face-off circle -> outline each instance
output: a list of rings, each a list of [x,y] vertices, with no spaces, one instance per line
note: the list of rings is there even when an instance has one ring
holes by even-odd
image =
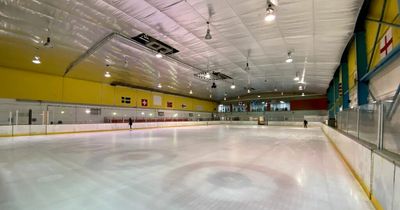
[[[79,153],[94,152],[98,152],[105,151],[111,149],[110,145],[106,144],[94,143],[88,143],[84,144],[80,143],[73,143],[71,144],[66,144],[62,146],[52,149],[53,152],[70,153]]]
[[[92,157],[86,162],[87,166],[93,169],[100,170],[126,170],[134,168],[145,167],[149,167],[164,164],[175,158],[176,156],[175,154],[169,151],[165,150],[139,149],[124,151],[117,151],[99,154]]]
[[[216,209],[223,209],[229,206],[234,206],[239,209],[243,208],[248,209],[258,209],[275,208],[279,205],[278,209],[285,208],[286,203],[284,199],[288,199],[293,195],[298,193],[297,184],[295,180],[289,175],[267,167],[258,165],[220,161],[211,161],[190,164],[176,169],[167,174],[163,182],[164,183],[163,190],[166,194],[165,201],[170,205],[186,205],[190,200],[190,204],[200,209],[206,209],[210,206]],[[303,206],[300,199],[295,201],[291,200],[289,206],[298,200],[298,206]],[[278,199],[280,204],[275,203]]]

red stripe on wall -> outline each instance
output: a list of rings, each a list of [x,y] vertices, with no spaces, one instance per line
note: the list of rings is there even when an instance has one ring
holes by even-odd
[[[328,106],[327,98],[319,98],[315,99],[307,99],[297,100],[293,100],[290,102],[290,106],[291,110],[327,110]]]

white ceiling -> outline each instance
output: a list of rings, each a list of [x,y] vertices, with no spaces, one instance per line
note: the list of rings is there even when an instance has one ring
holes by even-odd
[[[264,21],[266,1],[262,0],[116,0],[26,0],[22,1],[8,0],[0,0],[0,37],[13,37],[19,40],[30,40],[34,47],[38,41],[50,36],[58,54],[74,52],[78,55],[83,53],[95,43],[111,32],[118,32],[132,37],[144,32],[180,50],[173,57],[197,68],[195,69],[163,59],[156,59],[153,54],[144,51],[122,40],[114,39],[99,49],[84,62],[106,64],[106,57],[112,65],[113,79],[133,85],[156,89],[157,83],[163,83],[163,91],[189,95],[189,89],[193,89],[194,96],[205,98],[209,96],[211,83],[200,80],[193,76],[199,69],[206,70],[208,62],[211,70],[220,71],[232,77],[237,87],[234,91],[229,89],[230,82],[217,82],[218,88],[213,94],[214,99],[220,100],[226,91],[230,97],[245,94],[248,84],[259,92],[279,91],[288,92],[298,91],[298,86],[293,79],[297,71],[301,75],[305,66],[306,92],[325,93],[334,72],[339,64],[342,53],[353,32],[356,19],[363,0],[279,0],[276,20],[270,24]],[[94,74],[103,74],[103,70],[95,69],[80,75],[77,68],[67,76],[91,80]],[[204,40],[208,19],[211,23],[212,40]],[[293,50],[294,63],[285,63],[288,50]],[[249,55],[250,72],[244,71],[248,54]],[[128,66],[124,66],[124,56],[127,56]],[[209,10],[213,13],[209,19]],[[71,60],[63,66],[68,66]]]

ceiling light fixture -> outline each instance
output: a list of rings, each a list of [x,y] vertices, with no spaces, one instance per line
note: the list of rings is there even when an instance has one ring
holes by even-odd
[[[210,31],[209,24],[210,26],[210,22],[208,20],[207,23],[207,31],[205,37],[206,40],[211,40],[212,38]]]
[[[157,87],[160,88],[162,88],[162,86],[160,82]]]
[[[162,52],[157,51],[159,52],[155,55],[157,58],[162,58],[164,56],[160,53]]]
[[[246,66],[244,70],[247,71],[251,70],[250,69],[248,59],[249,61],[249,54],[247,57]],[[250,51],[250,50],[249,49],[249,51]]]
[[[210,79],[211,77],[210,73],[208,71],[205,76],[205,78]]]
[[[34,56],[33,60],[31,61],[35,64],[41,64],[40,57],[38,56]]]
[[[259,95],[256,97],[260,98],[262,96]]]
[[[229,87],[232,89],[235,89],[236,87],[234,83],[231,83],[233,84]]]
[[[248,61],[246,64],[245,71],[250,71],[249,65]]]
[[[46,42],[44,42],[43,46],[48,48],[52,48],[53,46],[51,42],[51,38],[49,37],[47,37]]]
[[[91,110],[90,109],[86,109],[85,112],[86,114],[90,114],[91,112]]]
[[[193,91],[191,90],[190,89],[189,94],[193,94]]]
[[[281,104],[286,103],[284,101],[280,101]]]
[[[212,98],[212,94],[210,94],[209,97]]]
[[[296,72],[296,78],[295,76],[294,81],[299,81],[300,79],[298,75],[298,72]]]
[[[276,17],[274,7],[273,9],[273,4],[269,1],[267,1],[268,6],[267,4],[267,6],[265,15],[264,19],[266,22],[270,22],[275,20]]]
[[[293,52],[289,51],[287,56],[286,63],[292,63],[293,62],[292,53]]]
[[[224,101],[226,101],[226,97],[224,97]]]
[[[251,93],[251,90],[249,89],[247,89],[247,93]]]
[[[128,63],[128,58],[125,54],[124,57],[124,68],[128,68],[129,64]]]
[[[104,75],[106,78],[110,78],[111,76],[111,75],[108,71],[107,72],[106,71]]]
[[[303,94],[302,92],[302,96],[305,96],[304,92]]]
[[[299,90],[303,90],[303,87],[301,86],[299,86]]]

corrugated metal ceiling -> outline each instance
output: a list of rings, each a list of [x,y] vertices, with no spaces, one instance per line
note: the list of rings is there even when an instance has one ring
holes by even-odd
[[[298,91],[298,85],[293,79],[298,71],[300,76],[305,68],[306,92],[324,93],[340,61],[341,54],[352,34],[357,16],[363,0],[279,0],[279,4],[276,8],[277,19],[271,23],[264,22],[266,0],[131,0],[127,1],[117,0],[31,0],[18,1],[12,0],[0,0],[0,47],[2,48],[0,65],[58,75],[62,75],[69,64],[97,42],[111,32],[118,32],[132,37],[144,32],[179,50],[173,57],[195,67],[195,69],[164,59],[158,59],[153,54],[136,47],[125,41],[119,39],[110,41],[78,65],[66,76],[81,79],[111,83],[117,81],[143,87],[157,89],[157,84],[162,83],[164,91],[189,95],[189,89],[193,89],[194,97],[209,98],[211,82],[202,81],[192,75],[200,70],[206,70],[208,64],[210,70],[220,71],[234,78],[237,87],[234,91],[229,88],[230,82],[217,82],[218,89],[212,92],[214,99],[222,99],[226,91],[230,97],[248,93],[243,87],[252,86],[257,92],[280,91],[289,92]],[[204,40],[207,28],[206,21],[210,21],[212,40]],[[38,53],[43,61],[41,65],[33,65],[30,60]],[[54,48],[44,48],[43,43],[49,35]],[[294,63],[285,63],[288,51],[293,51]],[[103,78],[104,71],[110,71],[113,78],[107,79]],[[244,71],[248,57],[250,71]]]

